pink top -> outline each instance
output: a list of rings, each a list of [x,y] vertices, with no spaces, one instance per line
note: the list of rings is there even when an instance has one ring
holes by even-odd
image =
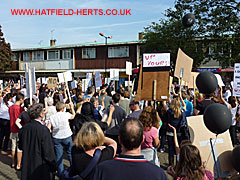
[[[141,149],[151,148],[153,147],[153,143],[154,139],[156,139],[158,135],[158,131],[157,128],[153,127],[148,131],[145,131],[144,129],[144,134],[145,138],[143,143],[141,145]]]
[[[214,176],[213,175],[210,171],[206,170],[204,172],[204,176],[203,180],[214,180]],[[181,177],[182,178],[179,177],[178,176],[177,180],[186,180],[189,178]]]

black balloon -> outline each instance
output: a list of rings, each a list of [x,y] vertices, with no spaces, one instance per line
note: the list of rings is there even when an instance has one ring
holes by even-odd
[[[203,117],[205,126],[212,132],[216,134],[220,134],[223,133],[230,128],[232,121],[232,116],[230,110],[224,105],[218,103],[214,103],[214,104],[209,105],[205,111]]]
[[[205,72],[202,72],[197,76],[196,81],[197,88],[198,88],[200,93],[209,94],[210,94],[216,90],[218,85],[217,79],[215,75],[211,72],[207,71],[203,71]]]
[[[235,147],[232,152],[232,164],[235,170],[239,172],[240,172],[240,146],[239,145]]]
[[[183,16],[185,17],[183,17],[182,22],[183,26],[187,28],[188,27],[190,27],[194,24],[195,20],[195,16],[193,14],[189,13]]]

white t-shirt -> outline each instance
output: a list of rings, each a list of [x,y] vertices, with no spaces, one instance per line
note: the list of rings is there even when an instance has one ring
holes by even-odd
[[[231,91],[229,90],[227,90],[224,95],[224,98],[227,102],[228,100],[228,99],[231,95]]]
[[[14,105],[13,104],[12,102],[8,101],[8,106],[6,105],[4,101],[2,101],[0,107],[0,118],[8,120],[10,120],[9,114],[9,110],[8,112],[10,106]]]
[[[52,124],[53,130],[53,134],[52,132],[53,138],[62,139],[66,138],[72,135],[72,132],[69,125],[69,120],[72,116],[72,114],[68,112],[57,112],[57,113],[51,116],[50,117],[50,123]]]
[[[235,126],[236,124],[236,116],[237,110],[237,106],[235,107],[230,109],[230,110],[232,117],[232,126]],[[229,109],[230,105],[230,104],[226,102],[225,104]]]

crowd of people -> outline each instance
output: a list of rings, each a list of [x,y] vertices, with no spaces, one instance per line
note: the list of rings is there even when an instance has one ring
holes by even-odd
[[[226,86],[224,90],[221,86],[212,94],[202,94],[192,89],[174,83],[171,88],[171,93],[168,101],[148,102],[136,101],[133,94],[122,86],[116,89],[112,82],[97,89],[91,84],[84,93],[79,83],[76,89],[69,88],[71,94],[67,94],[67,89],[64,83],[55,88],[48,88],[46,84],[40,84],[32,99],[27,98],[26,87],[8,86],[1,90],[0,107],[0,145],[1,153],[7,154],[10,144],[12,161],[11,167],[22,171],[21,180],[53,179],[56,174],[61,179],[72,179],[76,178],[97,180],[120,179],[167,179],[166,173],[178,180],[188,180],[199,179],[210,180],[214,179],[213,174],[207,169],[201,158],[198,148],[191,143],[187,117],[198,115],[203,115],[205,110],[210,104],[217,103],[225,104],[232,113],[232,124],[229,130],[233,146],[240,144],[237,135],[240,130],[240,99],[232,96],[230,88]],[[168,152],[169,166],[165,173],[160,166],[158,152]],[[63,164],[64,150],[71,165],[66,169]],[[174,158],[177,154],[176,164]]]

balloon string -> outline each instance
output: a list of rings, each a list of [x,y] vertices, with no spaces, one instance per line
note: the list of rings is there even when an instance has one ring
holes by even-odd
[[[211,148],[209,155],[207,159],[206,164],[207,165],[211,155],[212,151],[212,150]],[[215,141],[213,145],[214,147],[216,144],[217,138],[218,134],[217,133]]]

